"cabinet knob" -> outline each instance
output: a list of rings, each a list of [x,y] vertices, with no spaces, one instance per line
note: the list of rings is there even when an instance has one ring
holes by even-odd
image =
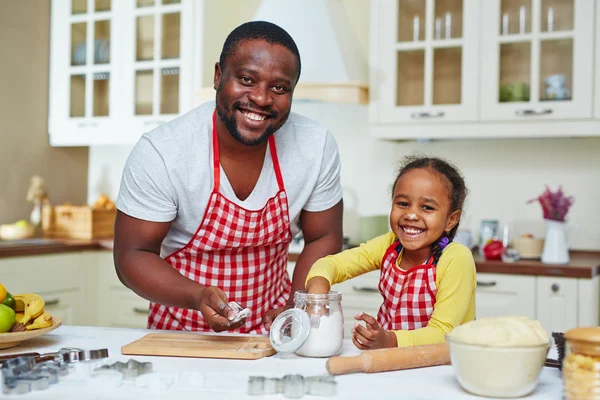
[[[560,289],[560,287],[557,283],[553,283],[551,286],[551,289],[553,293],[557,293]]]

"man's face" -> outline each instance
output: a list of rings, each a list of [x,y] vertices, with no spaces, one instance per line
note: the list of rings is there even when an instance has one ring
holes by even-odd
[[[283,46],[257,39],[242,41],[225,62],[224,69],[218,62],[215,66],[214,85],[216,91],[216,108],[219,116],[233,137],[244,145],[253,146],[264,142],[286,122],[291,109],[293,91],[298,77],[297,59],[293,53]]]

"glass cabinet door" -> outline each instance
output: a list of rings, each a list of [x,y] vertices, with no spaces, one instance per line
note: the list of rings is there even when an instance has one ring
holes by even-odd
[[[395,30],[388,35],[382,34],[381,40],[382,68],[390,66],[391,70],[385,74],[386,83],[381,85],[382,110],[380,117],[383,122],[416,122],[468,121],[476,119],[476,83],[474,79],[477,69],[477,33],[478,2],[470,0],[395,0],[381,3],[387,13],[382,12],[382,26],[390,26]],[[391,8],[396,12],[388,12]],[[381,28],[384,34],[386,28]]]
[[[181,90],[182,74],[184,67],[184,32],[183,24],[185,1],[177,0],[134,0],[134,36],[132,53],[133,63],[131,74],[133,89],[132,107],[134,116],[143,118],[148,125],[164,123],[168,118],[162,118],[179,114],[184,110],[180,103],[182,96]]]
[[[483,82],[488,82],[482,89],[482,119],[510,119],[515,120],[547,118],[589,118],[591,114],[592,86],[587,82],[592,75],[592,39],[583,37],[593,31],[593,2],[570,0],[493,0],[484,3],[483,20],[490,29],[483,32],[484,40],[482,48],[484,64],[482,72]]]
[[[112,89],[113,65],[111,46],[113,25],[113,13],[111,0],[72,0],[70,6],[69,27],[70,49],[68,86],[69,99],[68,116],[72,119],[80,119],[78,126],[98,126],[98,117],[107,117],[112,114],[111,93]]]

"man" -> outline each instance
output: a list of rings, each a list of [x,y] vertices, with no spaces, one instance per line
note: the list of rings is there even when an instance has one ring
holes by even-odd
[[[114,256],[117,273],[121,281],[139,295],[151,301],[147,328],[161,329],[213,331],[234,330],[244,333],[266,333],[275,317],[283,310],[293,305],[293,292],[303,289],[308,270],[317,259],[340,251],[342,246],[342,197],[339,154],[333,136],[316,122],[290,112],[294,88],[300,76],[301,62],[296,44],[285,30],[269,22],[248,22],[233,30],[225,41],[219,61],[215,65],[214,83],[216,102],[207,103],[142,136],[127,160],[117,201],[118,212],[115,225]],[[305,246],[297,261],[292,281],[287,274],[288,246],[293,236],[302,230]],[[232,301],[251,310],[252,316],[235,322],[235,311],[227,304]]]

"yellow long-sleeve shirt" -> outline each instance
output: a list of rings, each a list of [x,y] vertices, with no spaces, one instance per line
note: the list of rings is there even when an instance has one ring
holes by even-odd
[[[445,341],[445,334],[451,331],[457,326],[475,319],[475,304],[476,270],[474,260],[471,252],[466,246],[456,243],[450,243],[444,250],[436,266],[436,300],[433,313],[426,327],[413,330],[400,330],[394,331],[399,347],[406,346],[441,343]],[[358,247],[319,259],[312,267],[307,277],[306,282],[312,278],[318,276],[325,278],[333,285],[380,268],[383,257],[386,251],[397,238],[392,231],[364,243]],[[401,251],[396,264],[397,269],[400,263],[402,255]]]

